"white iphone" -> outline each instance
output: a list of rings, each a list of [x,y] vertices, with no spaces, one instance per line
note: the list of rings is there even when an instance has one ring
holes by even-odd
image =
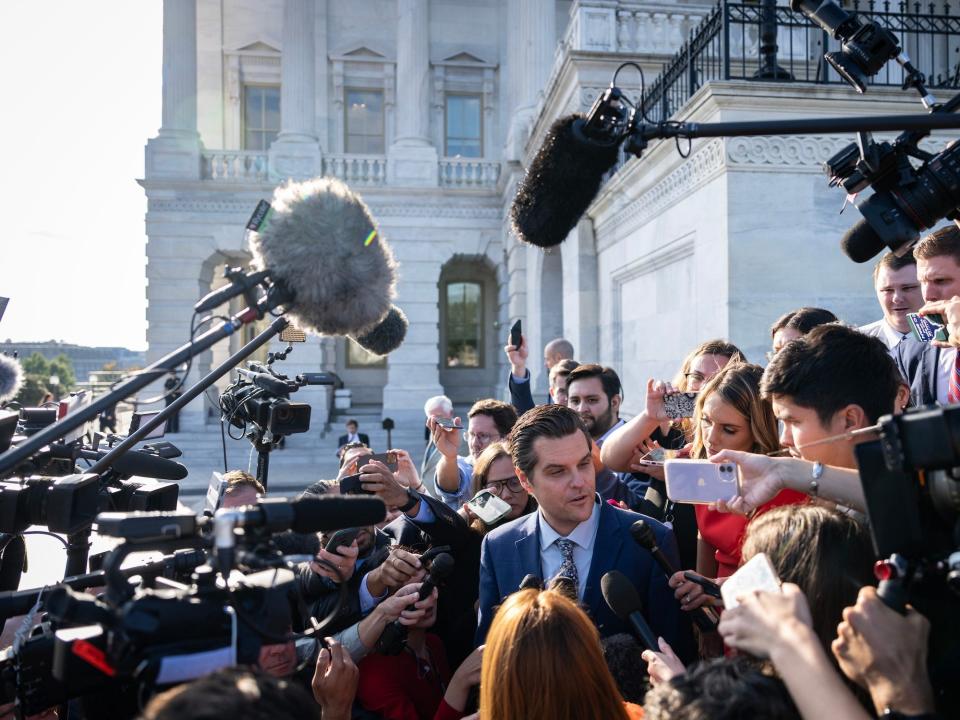
[[[476,496],[467,503],[467,507],[479,518],[487,525],[493,525],[499,522],[509,514],[511,507],[508,503],[500,498],[491,491],[486,489],[478,492]]]
[[[737,598],[756,590],[772,592],[780,592],[780,580],[770,561],[764,553],[759,553],[742,565],[736,572],[725,580],[720,587],[725,609],[731,609],[739,605]]]
[[[672,459],[664,463],[667,496],[671,501],[695,504],[707,504],[729,499],[738,493],[738,467],[730,462],[716,463],[706,460]]]

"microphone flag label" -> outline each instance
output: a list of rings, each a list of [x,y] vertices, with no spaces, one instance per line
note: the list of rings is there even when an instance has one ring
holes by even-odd
[[[251,231],[258,232],[267,221],[269,216],[272,211],[272,207],[268,201],[260,200],[246,225],[246,229]]]

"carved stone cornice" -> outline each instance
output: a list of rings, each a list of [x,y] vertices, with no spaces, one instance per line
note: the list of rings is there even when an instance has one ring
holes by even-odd
[[[726,141],[726,163],[728,167],[747,168],[756,171],[775,171],[788,169],[794,172],[820,173],[824,162],[841,149],[854,141],[853,135],[816,135],[806,136],[744,137],[731,138]],[[926,138],[919,144],[922,149],[935,153],[943,149],[944,139]],[[875,140],[892,139],[893,135],[878,135]]]
[[[367,203],[376,218],[393,217],[410,217],[491,220],[500,221],[503,210],[499,207],[483,206],[447,205],[436,203],[385,203],[371,202],[368,199]],[[194,198],[178,198],[174,199],[149,199],[147,212],[156,213],[236,214],[249,215],[256,204],[255,200],[237,200]]]

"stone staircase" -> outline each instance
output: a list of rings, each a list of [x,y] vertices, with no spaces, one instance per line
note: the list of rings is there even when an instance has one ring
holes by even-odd
[[[369,435],[374,452],[384,452],[387,448],[387,433],[381,428],[380,407],[357,407],[332,420],[332,429],[325,433],[313,428],[307,433],[288,436],[284,448],[272,451],[269,459],[268,490],[270,495],[295,495],[316,480],[336,478],[338,468],[336,454],[338,437],[345,433],[344,424],[348,418],[357,419],[361,431]],[[212,473],[224,471],[223,448],[219,424],[208,424],[175,434],[169,433],[163,438],[179,448],[184,455],[176,460],[186,466],[189,474],[180,484],[180,501],[195,511],[202,509],[203,501]],[[392,446],[409,451],[418,467],[425,446],[423,424],[397,426],[391,433]],[[256,473],[257,455],[248,439],[235,440],[226,436],[227,467]],[[238,428],[229,428],[236,435],[240,433]]]

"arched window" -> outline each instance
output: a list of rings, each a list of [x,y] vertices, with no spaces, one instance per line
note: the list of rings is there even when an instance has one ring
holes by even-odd
[[[445,367],[480,368],[484,366],[483,349],[483,285],[475,282],[449,282],[446,286],[444,297],[446,304],[446,346],[444,350]]]

